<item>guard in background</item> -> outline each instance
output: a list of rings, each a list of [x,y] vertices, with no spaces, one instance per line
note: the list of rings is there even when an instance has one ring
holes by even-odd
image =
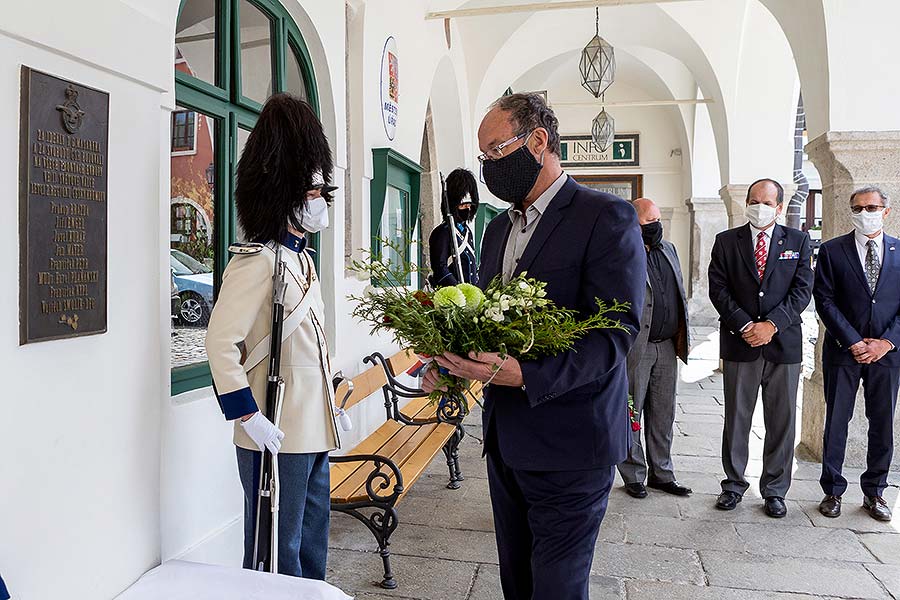
[[[307,235],[324,230],[329,224],[327,201],[335,188],[328,185],[333,170],[331,152],[319,120],[307,102],[289,94],[276,94],[269,99],[248,139],[237,168],[236,209],[243,233],[256,243],[232,245],[234,256],[225,269],[219,294],[209,322],[206,347],[217,398],[226,419],[233,421],[239,475],[244,493],[244,568],[253,568],[255,522],[262,452],[266,449],[278,456],[280,479],[278,538],[278,573],[320,580],[325,579],[330,515],[330,481],[328,452],[340,446],[333,406],[332,376],[325,336],[324,308],[319,280],[307,248]],[[267,359],[272,321],[273,274],[277,244],[285,267],[284,325],[282,335],[281,376],[286,384],[279,427],[266,417]]]
[[[460,168],[450,173],[446,180],[446,190],[450,212],[455,222],[456,236],[464,281],[458,281],[456,262],[452,241],[449,234],[450,229],[446,220],[435,228],[429,238],[429,249],[432,274],[431,283],[435,288],[455,285],[462,282],[474,284],[478,284],[478,264],[476,256],[474,235],[470,223],[477,213],[479,199],[476,179],[470,171]]]

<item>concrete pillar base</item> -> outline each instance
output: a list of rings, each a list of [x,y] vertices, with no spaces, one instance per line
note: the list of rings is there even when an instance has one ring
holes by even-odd
[[[822,178],[822,207],[823,239],[829,239],[849,232],[852,228],[849,207],[849,197],[854,190],[867,185],[876,185],[895,198],[900,191],[900,131],[882,132],[829,132],[810,142],[806,149]],[[821,347],[825,329],[820,327],[820,336],[817,344],[815,372],[804,384],[803,407],[801,423],[801,449],[821,461],[825,413],[824,391],[822,381]],[[868,425],[861,393],[859,393],[849,431],[845,463],[846,467],[865,467]],[[900,220],[893,216],[886,224],[887,233],[897,236],[900,231]],[[894,436],[894,449],[900,449],[900,411],[895,415]],[[892,468],[900,469],[900,452],[895,450]]]
[[[691,219],[691,236],[689,293],[688,309],[692,326],[717,326],[718,315],[708,298],[708,270],[711,252],[716,235],[728,228],[728,216],[722,204],[721,198],[707,198],[695,197],[685,201],[689,208]]]

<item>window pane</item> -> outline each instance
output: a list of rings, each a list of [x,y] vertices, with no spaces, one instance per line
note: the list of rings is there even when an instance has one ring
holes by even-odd
[[[184,5],[178,18],[176,26],[175,70],[186,73],[213,85],[217,85],[216,64],[217,37],[216,32],[216,0],[187,0]]]
[[[271,24],[269,18],[247,0],[241,0],[240,5],[241,80],[242,95],[263,104],[272,91],[271,28]]]
[[[196,151],[195,143],[196,129],[196,113],[192,111],[175,111],[172,115],[172,132],[171,151],[174,153],[192,153]]]
[[[196,120],[195,151],[190,154],[173,154],[171,160],[170,281],[172,293],[172,368],[179,367],[206,361],[204,345],[206,327],[213,303],[214,235],[213,229],[215,208],[214,187],[216,171],[215,164],[215,141],[216,119],[200,113],[189,112]],[[178,119],[173,119],[173,143],[179,126]]]
[[[307,96],[305,79],[303,75],[298,58],[292,47],[288,47],[286,54],[286,90],[303,99],[308,100]]]
[[[388,261],[394,265],[402,265],[406,260],[405,250],[408,244],[404,213],[409,201],[408,193],[395,187],[387,186],[384,208],[381,219],[380,231],[382,260]],[[403,250],[403,254],[399,253],[396,249]]]

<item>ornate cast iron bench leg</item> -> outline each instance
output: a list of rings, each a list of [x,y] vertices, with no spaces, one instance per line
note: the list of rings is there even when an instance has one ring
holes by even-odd
[[[449,489],[458,489],[461,487],[460,482],[464,480],[459,465],[459,445],[464,437],[465,433],[463,426],[459,423],[454,434],[443,447],[444,456],[445,455],[450,477],[449,482],[446,487]]]
[[[389,459],[376,455],[330,456],[331,463],[370,461],[376,466],[367,478],[366,484],[367,500],[347,503],[332,503],[331,509],[352,516],[364,524],[374,536],[379,548],[379,554],[383,560],[384,574],[380,587],[387,589],[394,589],[398,586],[391,569],[389,548],[391,536],[398,526],[398,519],[395,505],[403,491],[402,475],[398,467]],[[394,484],[390,494],[382,497],[381,492],[390,488],[391,477],[393,476]],[[391,473],[384,473],[383,466]],[[370,512],[366,509],[376,509]]]

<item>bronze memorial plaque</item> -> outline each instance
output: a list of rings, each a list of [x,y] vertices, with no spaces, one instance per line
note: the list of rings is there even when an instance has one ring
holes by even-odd
[[[109,97],[106,93],[22,66],[20,145],[20,344],[102,333],[107,330],[107,178]]]

